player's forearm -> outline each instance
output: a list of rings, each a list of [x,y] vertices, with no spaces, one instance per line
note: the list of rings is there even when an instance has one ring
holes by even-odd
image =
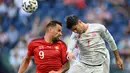
[[[69,43],[68,44],[68,50],[66,51],[72,52],[75,47],[77,41],[74,39],[70,39]]]
[[[118,51],[119,50],[117,50],[113,51],[113,52],[116,60],[120,59],[120,57]]]
[[[112,50],[113,51],[117,50],[117,46],[114,40],[113,39],[109,41],[109,45]]]
[[[25,57],[23,60],[21,65],[20,66],[18,73],[23,73],[25,71],[29,64],[30,60],[30,58]]]
[[[59,71],[60,73],[64,73],[68,70],[70,66],[69,62],[65,63]]]
[[[109,45],[112,50],[113,51],[117,50],[117,46],[115,42],[115,41],[112,36],[107,29],[103,34],[103,38],[107,41]]]

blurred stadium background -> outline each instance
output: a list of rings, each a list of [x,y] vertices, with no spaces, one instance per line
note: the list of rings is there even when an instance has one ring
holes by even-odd
[[[110,73],[130,73],[130,0],[38,0],[38,2],[39,6],[37,10],[31,14],[32,13],[27,13],[22,10],[21,7],[21,1],[23,0],[0,0],[0,73],[17,73],[19,66],[21,63],[22,59],[26,53],[27,51],[27,46],[28,42],[34,38],[39,37],[44,35],[44,28],[47,23],[52,19],[61,21],[63,24],[63,32],[62,41],[63,39],[66,43],[69,41],[68,38],[69,37],[71,32],[67,29],[66,30],[65,21],[65,16],[72,14],[75,14],[79,16],[81,20],[85,22],[92,23],[92,22],[96,23],[97,22],[102,24],[106,26],[113,36],[120,52],[121,57],[123,58],[124,62],[125,69],[123,71],[119,70],[115,64],[113,55],[112,51],[110,51],[111,59],[111,69]],[[26,72],[27,73],[35,73],[35,67],[33,59]]]

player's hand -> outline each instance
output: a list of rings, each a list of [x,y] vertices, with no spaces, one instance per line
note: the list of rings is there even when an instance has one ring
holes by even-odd
[[[76,59],[76,57],[74,56],[72,52],[68,51],[67,54],[67,59],[69,60]]]
[[[61,73],[63,72],[57,71],[53,71],[53,70],[48,73]]]
[[[119,59],[116,59],[116,63],[118,67],[122,70],[124,69],[123,62],[121,58],[117,58]]]

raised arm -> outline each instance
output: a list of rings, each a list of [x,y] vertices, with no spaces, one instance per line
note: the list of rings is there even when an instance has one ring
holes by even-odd
[[[76,58],[75,57],[72,52],[73,52],[73,51],[75,47],[77,42],[78,34],[74,33],[72,33],[71,38],[70,36],[69,42],[67,46],[68,50],[67,51],[67,54],[68,52],[67,59],[71,60]]]
[[[101,25],[101,37],[107,41],[114,54],[116,61],[116,63],[120,69],[123,69],[123,62],[119,55],[117,48],[117,46],[112,36],[109,32],[105,27],[104,25]]]
[[[74,38],[70,37],[68,45],[68,50],[66,50],[72,52],[74,49],[77,42],[78,41]]]
[[[23,60],[21,65],[20,66],[19,71],[18,69],[18,73],[23,73],[27,68],[30,62],[31,58],[31,56],[28,56],[26,55]]]

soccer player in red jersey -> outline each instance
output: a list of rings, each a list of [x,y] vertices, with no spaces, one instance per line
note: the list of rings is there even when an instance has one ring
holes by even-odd
[[[66,57],[67,53],[66,55],[67,48],[64,42],[59,39],[59,38],[62,34],[62,24],[58,21],[51,21],[46,25],[46,29],[45,33],[44,38],[42,38],[36,39],[31,41],[28,46],[28,50],[27,54],[23,60],[18,72],[19,73],[23,73],[26,69],[28,66],[31,59],[31,56],[34,56],[34,61],[36,65],[36,73],[62,73],[68,70],[69,66],[69,63]]]

